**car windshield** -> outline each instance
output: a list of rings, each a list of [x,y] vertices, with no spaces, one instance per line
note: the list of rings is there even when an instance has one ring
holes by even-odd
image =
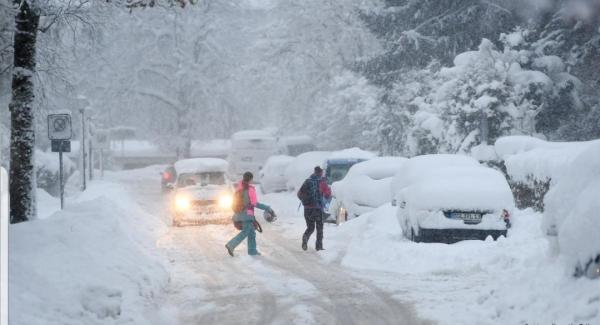
[[[338,165],[332,165],[328,166],[327,171],[327,180],[329,184],[342,180],[346,175],[348,171],[352,165],[350,164],[340,164]]]
[[[201,173],[185,173],[180,175],[177,183],[178,187],[196,186],[217,185],[225,185],[225,174],[222,172],[203,172]]]

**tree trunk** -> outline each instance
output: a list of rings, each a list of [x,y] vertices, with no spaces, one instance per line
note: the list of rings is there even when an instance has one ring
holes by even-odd
[[[29,1],[15,1],[16,4],[20,4],[16,17],[16,27],[14,37],[14,65],[12,79],[12,100],[9,107],[11,114],[10,172],[10,193],[11,223],[18,223],[35,217],[35,187],[36,180],[34,159],[35,145],[34,110],[33,111],[34,91],[33,77],[35,70],[35,56],[37,31],[39,20],[39,15],[30,5]]]

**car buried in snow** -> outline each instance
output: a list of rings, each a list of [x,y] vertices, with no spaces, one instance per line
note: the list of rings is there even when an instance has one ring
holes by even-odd
[[[336,182],[332,185],[332,189],[334,196],[331,202],[329,212],[336,219],[336,223],[339,224],[373,210],[386,203],[390,203],[392,199],[391,186],[390,188],[392,178],[400,169],[407,159],[402,157],[377,157],[366,161],[358,163],[352,166],[345,177],[341,180]]]
[[[218,223],[229,222],[231,215],[231,210],[233,187],[227,176],[228,164],[226,160],[214,158],[194,158],[177,161],[174,166],[177,171],[177,176],[172,193],[171,204],[172,226],[179,226],[190,223],[195,224]]]
[[[295,158],[291,156],[281,155],[269,157],[265,163],[259,174],[259,179],[263,193],[281,192],[287,190],[285,171],[287,168]]]
[[[392,204],[397,206],[397,216],[405,237],[415,242],[435,242],[454,243],[462,240],[477,239],[482,240],[490,236],[495,240],[501,236],[506,236],[510,223],[510,217],[515,208],[512,193],[503,174],[496,170],[483,166],[470,157],[455,155],[424,155],[409,159],[394,179],[392,187],[394,191]]]

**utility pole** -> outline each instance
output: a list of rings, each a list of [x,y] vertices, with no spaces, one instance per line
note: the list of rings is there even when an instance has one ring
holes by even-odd
[[[81,146],[80,151],[82,163],[82,191],[86,191],[86,149],[85,144],[86,140],[85,135],[86,131],[85,124],[85,109],[86,108],[82,107],[78,110],[80,111],[81,119]]]
[[[89,165],[89,180],[91,181],[93,178],[93,168],[94,170],[93,163],[93,145],[94,133],[95,133],[93,121],[91,116],[88,116],[87,120],[88,122],[88,129],[90,134],[88,146],[89,148],[89,155],[88,159]]]

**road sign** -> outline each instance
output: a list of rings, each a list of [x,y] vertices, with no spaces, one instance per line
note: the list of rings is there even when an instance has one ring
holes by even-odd
[[[70,140],[51,140],[51,151],[54,152],[71,152],[71,144]]]
[[[110,145],[109,132],[106,130],[102,129],[98,129],[97,131],[96,129],[95,137],[97,149],[106,150],[110,150]]]
[[[67,140],[71,139],[72,135],[72,129],[71,118],[70,114],[61,113],[63,114],[48,114],[48,136],[50,140]]]

